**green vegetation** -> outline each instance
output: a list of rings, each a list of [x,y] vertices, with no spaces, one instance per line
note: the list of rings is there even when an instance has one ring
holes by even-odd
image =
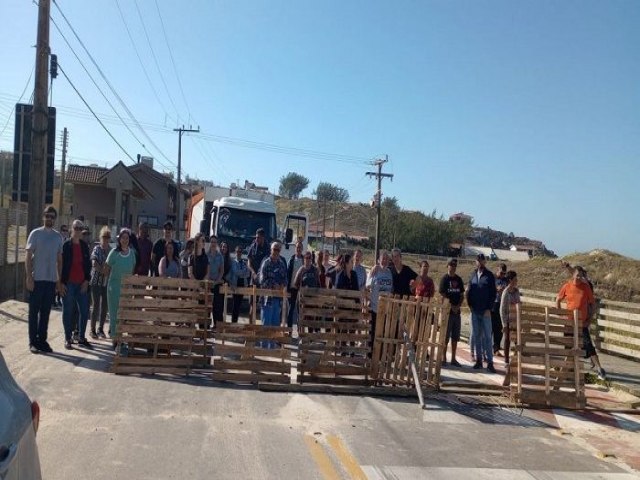
[[[280,178],[279,195],[291,199],[298,199],[301,193],[308,187],[309,179],[304,176],[294,172],[289,172],[288,174]]]

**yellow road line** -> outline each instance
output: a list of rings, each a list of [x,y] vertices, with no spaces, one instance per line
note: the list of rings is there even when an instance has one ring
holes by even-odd
[[[327,440],[329,444],[333,449],[345,470],[352,479],[361,480],[366,480],[367,477],[357,461],[340,438],[334,435],[328,435]]]
[[[320,443],[318,443],[314,437],[310,435],[305,435],[304,438],[305,443],[311,455],[318,467],[322,475],[325,480],[336,480],[341,478],[338,472],[335,468],[329,456],[325,452]]]

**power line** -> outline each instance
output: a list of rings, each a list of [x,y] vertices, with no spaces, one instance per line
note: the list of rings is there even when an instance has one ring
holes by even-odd
[[[180,116],[174,101],[168,88],[165,80],[159,65],[156,55],[149,37],[143,17],[138,4],[137,0],[134,0],[134,4],[141,22],[146,39],[152,54],[152,56],[168,97],[177,115],[178,121],[180,121]]]
[[[145,66],[133,37],[131,33],[122,10],[120,6],[119,0],[115,0],[119,13],[128,35],[136,55],[141,66],[148,83],[149,84],[154,95],[160,106],[165,114],[165,116],[172,120],[174,119],[168,113],[151,79]],[[176,118],[176,124],[178,123]]]
[[[67,75],[63,68],[58,63],[58,68],[65,78],[69,83],[73,89],[93,115],[98,122],[111,138],[125,154],[131,161],[135,163],[135,160],[131,156],[118,141],[100,119],[92,109],[84,98]]]
[[[156,7],[160,21],[164,37],[170,57],[173,68],[179,87],[181,94],[189,115],[189,122],[192,118],[191,113],[183,88],[178,72],[170,45],[161,13],[157,0],[155,0]]]
[[[66,16],[59,6],[56,0],[52,0],[54,4],[79,43],[97,70],[100,75],[129,117],[134,123],[143,135],[155,149],[159,152],[162,157],[164,157],[169,164],[174,164],[155,143],[153,140],[140,125],[136,118],[123,100],[117,92],[83,42]]]
[[[35,64],[30,74],[23,90],[17,103],[20,103],[31,81],[33,74],[35,70]],[[4,126],[1,132],[0,131],[0,136],[3,135],[10,121],[15,110],[15,104],[14,104],[11,109]]]

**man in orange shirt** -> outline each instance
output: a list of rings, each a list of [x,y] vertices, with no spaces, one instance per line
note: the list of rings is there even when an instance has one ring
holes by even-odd
[[[585,351],[585,358],[590,358],[598,373],[598,377],[602,380],[606,380],[606,372],[602,367],[589,333],[589,326],[591,318],[595,309],[595,299],[590,285],[586,280],[584,274],[584,269],[578,266],[573,268],[573,277],[562,286],[556,300],[557,308],[561,308],[562,301],[566,300],[566,310],[579,310],[579,319],[583,337],[583,348]]]

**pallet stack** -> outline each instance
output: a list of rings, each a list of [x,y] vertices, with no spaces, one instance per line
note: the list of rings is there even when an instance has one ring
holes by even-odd
[[[514,355],[509,368],[511,383],[510,395],[516,403],[538,406],[573,408],[584,408],[586,403],[581,359],[584,355],[578,311],[571,312],[554,308],[528,305],[523,305],[516,316],[517,325],[512,337],[515,342]]]
[[[370,385],[370,354],[370,314],[368,310],[368,299],[366,293],[355,291],[302,288],[299,293],[299,316],[298,331],[299,337],[298,382],[340,385]]]
[[[193,348],[197,324],[204,322],[208,315],[208,306],[204,300],[206,289],[201,281],[152,277],[127,276],[123,279],[118,313],[117,344],[112,370],[115,374],[130,374],[134,373],[149,374],[169,374],[186,375],[190,373],[194,360]]]
[[[372,373],[378,385],[396,387],[410,387],[415,385],[414,376],[411,369],[411,356],[414,360],[420,383],[438,390],[440,382],[440,373],[448,320],[449,306],[429,303],[422,299],[393,297],[389,295],[380,295],[373,353]]]
[[[278,290],[252,288],[235,289],[235,292],[250,296],[252,307],[252,315],[248,324],[219,322],[214,333],[215,341],[211,378],[216,381],[257,384],[261,382],[287,384],[291,383],[292,353],[292,330],[284,326],[265,326],[256,323],[256,305],[259,300],[268,297],[280,298],[282,302],[281,324],[286,326],[286,304],[288,295],[286,289]],[[222,291],[225,296],[234,292],[225,285]]]

